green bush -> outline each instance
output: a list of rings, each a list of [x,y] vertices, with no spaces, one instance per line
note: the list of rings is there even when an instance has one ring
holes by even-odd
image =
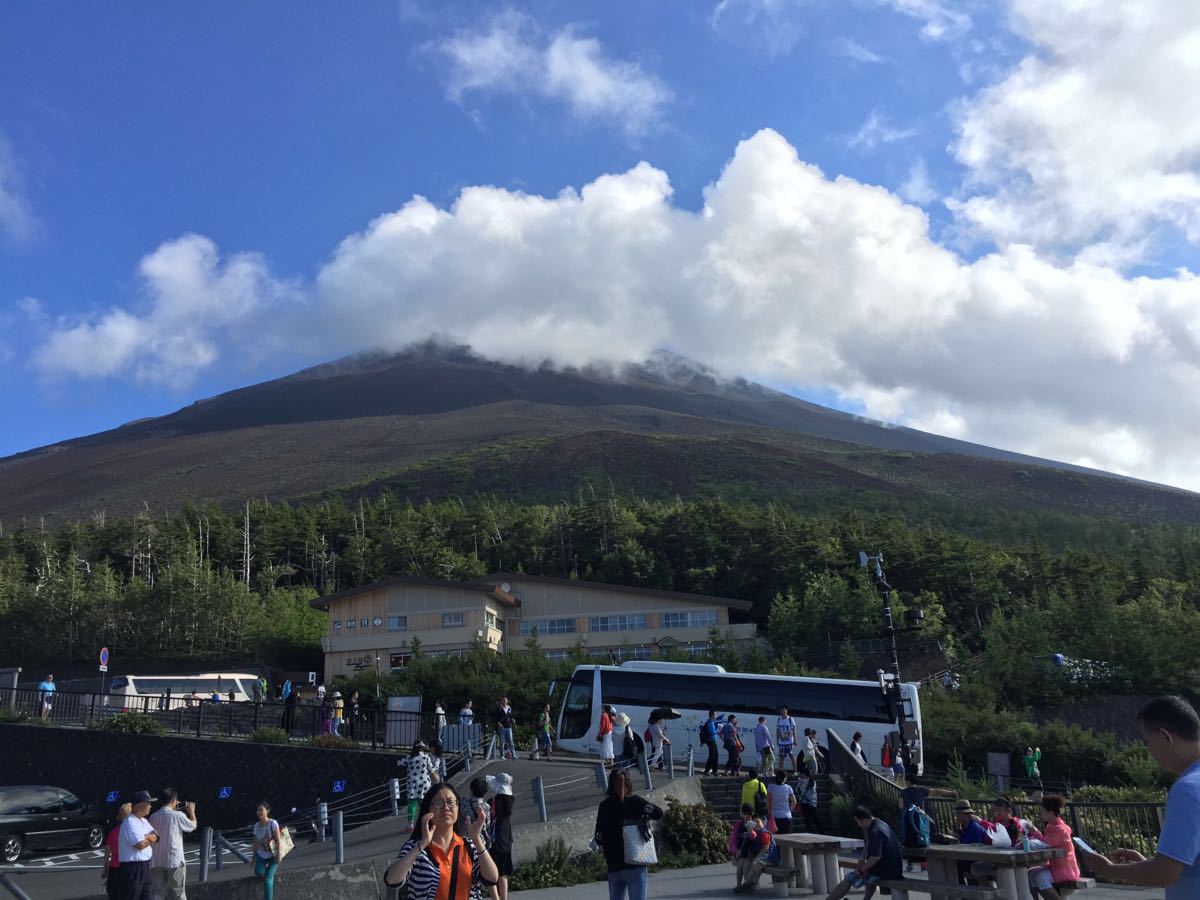
[[[562,837],[554,837],[538,847],[533,860],[517,868],[510,880],[510,890],[515,891],[554,887],[562,887],[601,880],[605,877],[607,870],[603,855],[598,853],[574,855]]]
[[[24,711],[15,711],[7,709],[0,709],[0,723],[23,723],[29,721],[29,716]]]
[[[165,727],[156,719],[150,715],[138,712],[119,712],[99,720],[94,720],[93,725],[97,730],[111,732],[148,735],[160,735],[165,734]]]
[[[668,853],[697,855],[705,865],[728,861],[728,842],[729,826],[708,804],[686,804],[670,796],[666,802],[666,809],[660,834],[664,848]]]
[[[248,735],[247,740],[254,743],[271,744],[289,744],[289,737],[287,732],[281,728],[274,726],[263,726],[258,728]]]
[[[325,749],[333,749],[356,750],[361,749],[360,745],[355,741],[351,739],[332,734],[319,734],[313,736],[311,739],[312,746]]]

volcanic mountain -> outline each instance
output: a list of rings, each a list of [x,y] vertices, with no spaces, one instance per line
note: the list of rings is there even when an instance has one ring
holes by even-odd
[[[249,498],[300,500],[334,492],[353,495],[387,489],[414,500],[484,492],[549,501],[584,487],[633,491],[643,496],[730,494],[801,503],[833,494],[858,496],[862,504],[918,497],[1153,521],[1200,522],[1200,495],[889,425],[815,405],[743,380],[723,380],[690,361],[668,355],[621,371],[530,369],[485,360],[466,350],[423,345],[399,354],[363,354],[204,400],[173,413],[0,459],[0,521],[42,516],[54,520],[95,514],[171,510],[188,501],[236,505]]]

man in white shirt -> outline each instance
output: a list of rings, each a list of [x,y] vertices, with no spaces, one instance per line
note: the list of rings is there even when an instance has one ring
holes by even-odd
[[[157,842],[158,837],[148,819],[151,806],[155,799],[145,790],[136,792],[131,796],[132,812],[122,823],[118,835],[119,883],[118,900],[154,900],[153,882],[150,875],[150,866],[153,845]]]
[[[162,900],[186,900],[186,866],[184,857],[183,834],[193,832],[197,826],[194,801],[184,804],[184,811],[180,811],[177,792],[173,787],[162,790],[162,806],[149,817],[149,823],[160,838],[152,848],[151,871],[153,881],[160,892]]]
[[[327,691],[326,687],[322,682],[317,689],[317,696],[319,701],[323,701],[325,699]]]

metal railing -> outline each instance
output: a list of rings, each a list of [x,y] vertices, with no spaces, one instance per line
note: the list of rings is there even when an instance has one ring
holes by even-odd
[[[827,737],[829,771],[842,776],[851,794],[877,804],[879,809],[899,809],[901,801],[901,788],[869,767],[856,755],[851,753],[850,749],[836,732],[830,729],[826,731]]]
[[[52,724],[85,727],[120,712],[138,712],[155,718],[168,733],[223,737],[245,737],[266,726],[284,729],[292,741],[305,742],[320,734],[336,733],[373,749],[409,747],[417,739],[430,743],[440,739],[445,751],[455,753],[467,747],[477,754],[483,751],[485,737],[482,725],[463,726],[455,722],[441,726],[435,714],[361,707],[357,715],[338,720],[326,717],[320,703],[302,700],[290,705],[280,701],[214,701],[169,694],[126,696],[114,694],[61,691],[54,693],[50,710],[43,715],[43,695],[38,689],[0,689],[0,708],[30,721],[47,721]]]

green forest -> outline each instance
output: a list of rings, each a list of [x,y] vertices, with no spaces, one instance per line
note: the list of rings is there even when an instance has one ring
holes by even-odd
[[[1053,519],[1044,534],[1033,524],[1025,541],[1013,543],[1007,521],[991,536],[982,517],[971,535],[930,518],[912,520],[895,511],[806,512],[783,504],[715,499],[654,501],[588,490],[565,502],[536,505],[486,496],[416,505],[383,494],[353,502],[335,497],[304,505],[252,502],[240,510],[188,507],[170,516],[94,517],[49,530],[28,522],[0,533],[0,644],[5,659],[24,666],[90,658],[105,644],[119,658],[240,659],[293,667],[317,659],[326,618],[308,605],[317,595],[399,574],[460,579],[503,570],[613,582],[747,599],[771,650],[730,665],[790,672],[802,669],[797,660],[828,654],[831,641],[879,637],[879,593],[856,561],[858,551],[883,552],[898,622],[908,606],[925,610],[924,640],[936,640],[972,672],[954,716],[980,709],[1008,710],[1018,725],[1025,707],[1090,692],[1194,692],[1194,647],[1200,644],[1200,531],[1181,525],[1132,526],[1114,521]],[[1056,652],[1083,663],[1086,673],[1048,663]]]

